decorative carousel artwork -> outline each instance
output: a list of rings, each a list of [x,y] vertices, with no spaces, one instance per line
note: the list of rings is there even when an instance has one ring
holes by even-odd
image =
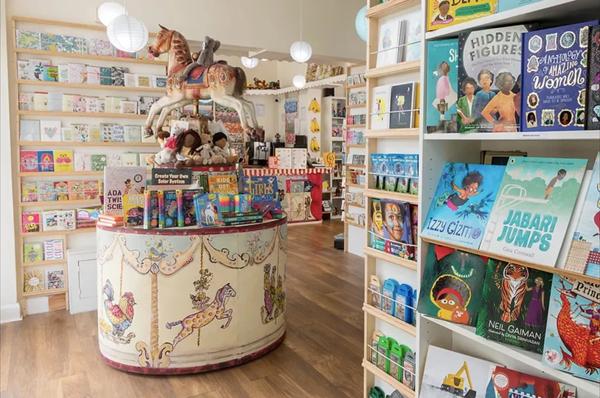
[[[103,294],[105,298],[103,309],[107,319],[99,318],[99,328],[103,336],[118,344],[129,344],[131,339],[135,337],[135,333],[129,332],[124,336],[125,331],[130,327],[134,317],[134,310],[135,300],[132,292],[126,292],[115,302],[114,291],[111,281],[107,279],[103,289]]]
[[[285,307],[285,299],[286,295],[283,288],[283,279],[282,275],[278,274],[277,267],[270,264],[264,265],[264,304],[261,308],[261,318],[263,323],[267,323],[272,321],[284,313]]]

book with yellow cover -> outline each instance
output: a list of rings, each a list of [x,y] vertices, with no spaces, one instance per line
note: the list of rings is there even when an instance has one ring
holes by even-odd
[[[427,13],[427,31],[431,31],[443,28],[488,15],[491,15],[497,12],[497,4],[498,0],[428,0]]]
[[[210,193],[228,194],[239,194],[238,186],[237,177],[235,174],[212,174],[208,176],[208,184]]]
[[[138,194],[123,194],[123,206],[124,222],[126,226],[139,226],[143,225],[144,203],[144,194]]]
[[[54,172],[69,172],[73,171],[73,150],[54,150]]]

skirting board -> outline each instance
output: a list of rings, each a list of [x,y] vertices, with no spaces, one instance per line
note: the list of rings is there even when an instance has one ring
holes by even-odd
[[[22,319],[19,303],[7,305],[0,307],[0,323],[6,323],[23,320]]]

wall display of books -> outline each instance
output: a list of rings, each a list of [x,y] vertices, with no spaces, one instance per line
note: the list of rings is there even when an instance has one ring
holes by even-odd
[[[395,64],[403,62],[418,60],[420,56],[421,15],[421,10],[416,10],[399,16],[387,18],[385,21],[380,22],[378,36],[378,43],[376,63],[376,67],[381,67]]]
[[[44,241],[32,242],[23,242],[23,260],[25,264],[30,264],[43,261],[64,260],[64,240],[60,239],[49,239]]]
[[[376,189],[394,192],[405,193],[413,195],[417,195],[419,191],[419,173],[418,168],[419,158],[419,154],[392,154],[370,153],[371,170],[371,187]]]
[[[417,82],[410,82],[401,84],[380,86],[373,88],[371,112],[371,130],[402,128],[411,128],[418,127],[419,111],[419,86]]]
[[[53,173],[64,173],[84,171],[91,171],[102,172],[106,166],[116,167],[121,166],[145,166],[147,163],[146,154],[134,152],[109,152],[108,154],[68,150],[55,150],[51,151],[41,150],[20,150],[20,171],[24,173],[41,172],[50,175]]]
[[[89,200],[99,199],[101,181],[92,179],[87,180],[63,180],[59,181],[43,180],[24,180],[21,184],[21,202],[26,203],[62,201]]]

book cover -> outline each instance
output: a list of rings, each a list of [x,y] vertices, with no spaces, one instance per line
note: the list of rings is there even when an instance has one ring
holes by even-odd
[[[459,34],[459,82],[460,94],[458,102],[471,107],[471,116],[461,119],[461,132],[516,132],[520,130],[520,89],[522,52],[521,47],[521,35],[528,30],[525,24],[467,32]]]
[[[20,135],[20,141],[39,141],[41,137],[40,126],[40,121],[31,119],[21,119],[19,123]]]
[[[57,34],[55,34],[43,32],[40,34],[41,38],[41,50],[47,51],[56,52],[58,51],[56,35]]]
[[[587,160],[581,159],[524,157],[510,157],[480,246],[481,250],[524,261],[533,262],[553,267],[555,264],[568,227],[586,168]]]
[[[21,219],[21,228],[23,233],[40,232],[41,230],[41,220],[40,213],[36,211],[23,211]]]
[[[409,128],[413,127],[413,118],[414,110],[420,106],[415,103],[416,93],[416,83],[402,83],[404,84],[394,85],[391,88],[389,124],[389,128]]]
[[[17,60],[17,75],[18,79],[23,80],[34,80],[33,71],[31,64],[29,60]]]
[[[121,101],[120,106],[120,113],[131,114],[137,114],[138,112],[138,107],[137,109],[138,103],[135,101]]]
[[[42,242],[25,242],[23,245],[23,259],[25,263],[29,263],[40,262],[44,260],[44,255],[43,246]]]
[[[425,270],[422,277],[420,295],[418,302],[418,311],[423,314],[456,323],[474,326],[481,307],[481,294],[486,272],[485,264],[489,259],[477,255],[437,245],[430,244],[425,259]]]
[[[50,239],[43,242],[44,258],[46,260],[60,260],[64,258],[64,241],[61,239]]]
[[[129,166],[138,166],[139,162],[138,153],[124,153],[122,154],[121,155],[121,162],[122,166],[128,167]]]
[[[437,30],[443,28],[496,13],[498,0],[490,0],[451,2],[448,0],[427,0],[427,31]]]
[[[114,86],[124,86],[124,75],[127,71],[128,73],[128,68],[124,67],[111,66],[111,70],[112,84]]]
[[[164,191],[164,203],[165,225],[166,228],[177,227],[178,209],[177,192],[173,190],[169,191]]]
[[[136,87],[140,87],[149,88],[151,87],[151,79],[149,75],[141,74],[136,74],[135,79],[136,77]]]
[[[483,285],[482,305],[478,315],[476,331],[477,335],[506,344],[512,345],[538,354],[542,354],[552,283],[552,274],[512,263],[489,259],[488,261],[485,281]]]
[[[33,110],[33,93],[28,93],[20,92],[18,101],[19,109],[25,111],[29,111]]]
[[[43,291],[45,287],[44,280],[44,274],[43,270],[39,269],[30,269],[23,273],[23,293],[31,293],[36,292]]]
[[[16,32],[16,47],[26,49],[37,49],[37,50],[41,49],[41,34],[38,32],[29,31],[25,31],[17,29]]]
[[[78,96],[71,94],[63,94],[62,99],[62,112],[73,112],[75,98]]]
[[[38,201],[38,197],[37,184],[35,181],[29,181],[25,180],[21,182],[21,202],[34,202]]]
[[[20,153],[20,172],[34,172],[38,171],[38,160],[37,151],[21,150]]]
[[[139,226],[143,225],[144,205],[144,194],[123,194],[123,211],[124,221],[125,225],[130,227],[135,226]]]
[[[125,137],[124,126],[119,124],[115,124],[112,126],[111,137],[111,141],[114,142],[123,142],[125,141]]]
[[[60,289],[65,289],[65,280],[64,269],[60,268],[49,268],[45,270],[45,280],[46,284],[45,287],[47,290]]]
[[[107,156],[104,154],[92,154],[90,158],[91,166],[91,170],[94,171],[103,171],[107,165]]]
[[[213,174],[208,175],[208,184],[210,193],[225,194],[238,194],[238,189],[237,174]]]
[[[39,120],[40,131],[41,141],[61,141],[61,120]]]
[[[600,25],[598,25],[591,27],[588,56],[588,85],[586,93],[587,95],[585,115],[586,113],[586,130],[595,130],[600,129]]]
[[[400,36],[400,28],[401,22],[396,16],[386,21],[380,21],[378,36],[378,44],[376,62],[376,67],[381,67],[398,63],[398,52]]]
[[[373,199],[371,202],[371,223],[369,227],[369,235],[368,244],[371,248],[414,261],[415,253],[412,237],[410,205],[406,203],[398,201]]]
[[[48,93],[46,92],[34,92],[33,95],[33,102],[32,106],[34,111],[39,111],[44,112],[48,111]]]
[[[146,167],[106,167],[104,171],[104,214],[110,215],[123,216],[123,195],[128,194],[143,194],[146,183]]]
[[[43,172],[54,172],[54,158],[53,151],[47,151],[37,151],[38,159],[38,171]]]
[[[48,95],[47,110],[50,112],[61,112],[62,110],[62,93],[49,92]]]
[[[166,88],[167,86],[167,77],[165,76],[158,76],[154,75],[156,76],[152,76],[152,86],[155,88]]]
[[[84,198],[84,190],[83,181],[81,180],[69,180],[68,183],[68,194],[69,200],[83,200]]]
[[[218,210],[218,194],[209,193],[207,194],[195,195],[194,198],[197,217],[197,225],[209,226],[220,225],[221,223],[220,216]]]
[[[56,192],[54,188],[54,181],[43,181],[41,180],[36,183],[37,187],[38,199],[40,201],[55,201],[57,198]]]
[[[443,40],[427,41],[427,61],[426,72],[427,86],[425,110],[427,133],[454,133],[458,132],[457,121],[458,63],[458,38],[452,38]],[[461,109],[464,115],[470,116],[473,99],[471,94],[471,101],[463,100]]]
[[[596,157],[593,168],[591,180],[587,192],[581,192],[580,195],[585,195],[583,205],[579,214],[575,214],[572,221],[576,226],[570,242],[570,246],[567,258],[565,269],[600,278],[600,152]]]
[[[244,182],[243,191],[249,193],[251,196],[252,207],[257,210],[261,210],[265,207],[272,204],[278,197],[278,181],[276,176],[252,176],[250,177],[245,177]]]
[[[68,82],[70,83],[79,84],[84,83],[86,75],[86,64],[68,63],[68,75],[69,77]]]
[[[457,244],[463,246],[478,249],[504,174],[504,166],[457,163],[446,163],[443,169],[426,218],[423,223],[422,236]]]
[[[99,182],[96,180],[84,180],[83,183],[83,189],[84,199],[88,200],[91,199],[96,199],[99,195]]]
[[[58,67],[56,66],[51,65],[47,65],[43,67],[42,72],[41,80],[44,81],[50,82],[54,82],[58,81]]]
[[[59,172],[73,172],[73,150],[54,150],[54,171]]]
[[[578,377],[598,382],[598,369],[600,365],[600,289],[598,284],[573,280],[554,275],[549,307],[549,312],[542,357],[545,364]]]
[[[114,50],[111,44],[108,40],[98,39],[100,38],[92,38],[88,40],[88,53],[92,55],[107,56],[114,56]]]
[[[585,93],[587,85],[587,57],[590,25],[596,25],[597,20],[583,23],[569,25],[529,32],[523,35],[523,57],[522,118],[521,127],[524,132],[562,131],[583,130],[585,123]]]
[[[103,85],[113,85],[112,74],[111,68],[109,67],[102,67],[101,65],[100,70],[100,84]]]
[[[61,201],[69,200],[69,196],[68,181],[54,181],[53,184],[53,189],[56,196],[56,200]]]
[[[573,386],[548,379],[523,373],[501,366],[495,366],[488,387],[485,398],[574,398],[577,396],[575,387]]]
[[[373,92],[371,115],[371,129],[375,130],[378,129],[388,129],[390,124],[390,112],[391,106],[390,102],[391,98],[391,86],[389,85],[374,87]]]
[[[411,61],[419,60],[421,56],[421,39],[422,17],[422,10],[417,10],[412,12],[406,13],[403,16],[406,22],[406,32],[404,52],[404,57],[398,61],[410,62]]]
[[[76,221],[75,210],[51,210],[42,212],[42,225],[43,231],[57,231],[72,230],[76,229]]]
[[[100,85],[100,67],[96,66],[87,65],[85,75],[86,83],[92,85]],[[88,112],[98,112],[96,111],[92,111],[88,110]]]
[[[124,127],[123,125],[124,133],[124,141],[127,142],[141,142],[141,126],[139,125],[125,125]]]
[[[196,215],[194,201],[194,195],[199,194],[201,190],[183,190],[183,214],[184,226],[192,226],[196,225]]]
[[[537,2],[541,0],[497,0],[498,2],[498,12],[502,12],[517,8]]]

